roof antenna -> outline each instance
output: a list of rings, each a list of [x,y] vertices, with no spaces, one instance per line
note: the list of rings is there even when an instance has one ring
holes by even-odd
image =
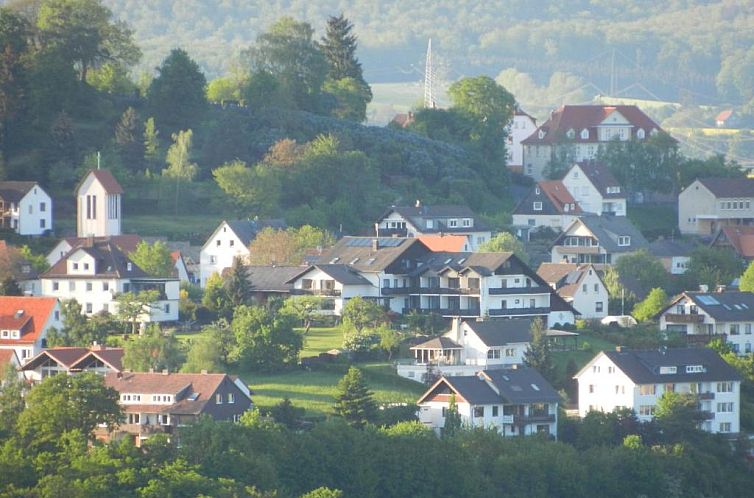
[[[100,163],[101,155],[100,151],[97,151],[97,170],[100,170]]]

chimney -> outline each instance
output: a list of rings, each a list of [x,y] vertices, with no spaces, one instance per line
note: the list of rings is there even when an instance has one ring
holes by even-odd
[[[168,369],[163,369],[162,371],[162,375],[167,376],[169,373]]]
[[[709,291],[709,289],[708,285],[704,284],[700,284],[699,287],[699,291],[705,293]]]
[[[154,368],[150,368],[149,371],[149,373],[155,373]]]
[[[417,208],[421,208],[422,205],[420,200],[417,199],[415,203],[415,207]]]
[[[624,352],[624,347],[619,345],[615,347],[615,351],[619,353]]]
[[[726,290],[726,285],[721,285],[723,284],[716,286],[716,292],[719,293],[724,293]]]
[[[452,338],[455,342],[460,343],[462,339],[461,334],[461,317],[453,317],[451,320],[451,332]]]
[[[379,239],[377,238],[373,239],[372,240],[372,251],[377,251],[379,248]]]
[[[208,373],[206,369],[202,369],[201,372],[202,375],[207,375],[207,373]]]

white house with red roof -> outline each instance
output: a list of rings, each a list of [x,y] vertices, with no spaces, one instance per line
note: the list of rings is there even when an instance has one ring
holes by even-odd
[[[606,214],[617,216],[626,216],[626,191],[618,182],[605,164],[595,160],[577,162],[567,172],[562,181],[565,186],[579,205],[582,211],[599,215]]]
[[[0,227],[13,229],[17,233],[21,235],[41,235],[52,229],[52,199],[38,183],[33,181],[0,181]]]
[[[523,151],[524,174],[538,180],[543,178],[545,169],[552,160],[566,154],[571,160],[576,162],[595,158],[600,145],[615,140],[626,141],[633,140],[642,141],[659,132],[661,127],[637,107],[632,105],[564,105],[551,113],[550,118],[541,125],[528,137],[522,141]]]
[[[513,118],[506,128],[506,165],[513,172],[523,173],[523,148],[522,141],[531,135],[537,128],[536,121],[534,118],[519,108],[517,108],[514,113]]]
[[[77,204],[77,236],[82,237],[99,237],[116,236],[121,234],[121,221],[122,217],[121,204],[121,195],[125,192],[112,173],[106,170],[97,169],[90,171],[79,184],[76,190]]]
[[[30,297],[0,296],[0,349],[10,349],[15,351],[22,364],[37,354],[45,347],[47,334],[51,328],[62,329],[62,320],[59,300],[53,297]]]
[[[561,180],[550,180],[548,181],[540,181],[532,188],[527,196],[521,200],[514,210],[513,215],[513,225],[517,227],[527,227],[531,228],[542,227],[549,227],[561,231],[570,224],[582,213],[582,209]]]
[[[29,380],[37,382],[49,376],[63,373],[70,375],[82,372],[92,372],[102,375],[112,372],[119,372],[123,371],[122,362],[124,348],[111,348],[96,344],[91,347],[59,347],[45,349],[28,361],[22,368],[25,377]]]
[[[536,273],[551,286],[561,298],[572,306],[586,319],[596,319],[603,318],[608,315],[608,291],[599,271],[591,264],[580,264],[559,262],[555,263],[543,262]]]

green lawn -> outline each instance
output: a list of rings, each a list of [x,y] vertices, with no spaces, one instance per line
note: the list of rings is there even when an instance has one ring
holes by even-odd
[[[304,348],[301,353],[301,357],[314,356],[332,349],[340,349],[343,341],[343,337],[340,329],[333,327],[312,327],[305,337],[304,344]]]
[[[580,369],[599,352],[605,350],[613,350],[616,344],[606,340],[589,331],[580,330],[579,345],[587,343],[591,346],[590,350],[584,350],[557,352],[553,352],[553,363],[560,373],[564,374],[568,362],[573,359],[578,369]]]
[[[677,233],[678,225],[678,219],[676,210],[673,206],[663,205],[651,205],[634,205],[629,207],[627,211],[627,215],[631,222],[641,231],[643,235],[651,240],[655,239],[659,236],[670,236]]]

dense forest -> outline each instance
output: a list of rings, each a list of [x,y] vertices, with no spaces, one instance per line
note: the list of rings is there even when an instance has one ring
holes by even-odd
[[[618,91],[638,83],[664,100],[691,102],[721,102],[741,103],[754,97],[754,85],[750,76],[754,70],[754,4],[746,0],[673,0],[662,2],[639,0],[618,3],[604,0],[572,0],[560,2],[529,2],[521,0],[476,1],[418,0],[413,2],[349,0],[333,1],[283,0],[275,3],[238,0],[152,0],[105,0],[117,17],[127,21],[133,28],[145,55],[140,67],[150,70],[164,57],[167,47],[181,46],[200,62],[210,78],[226,73],[241,52],[277,19],[285,15],[307,20],[319,31],[328,16],[341,11],[357,26],[366,79],[371,82],[407,81],[420,80],[427,40],[430,36],[442,76],[451,81],[463,75],[483,73],[493,76],[508,68],[531,74],[539,84],[546,84],[553,73],[560,72],[577,77],[593,94],[609,92],[613,61],[615,69],[614,89]],[[648,98],[647,92],[636,87],[626,93]]]

